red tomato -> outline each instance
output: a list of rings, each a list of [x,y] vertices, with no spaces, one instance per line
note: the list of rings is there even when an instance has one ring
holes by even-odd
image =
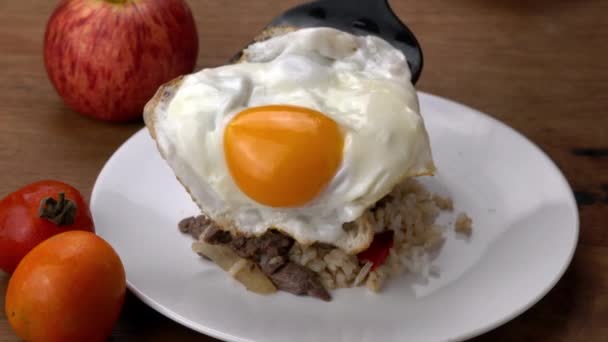
[[[0,201],[0,269],[11,274],[23,257],[33,248],[41,242],[54,235],[70,230],[81,230],[94,232],[94,226],[89,209],[78,190],[67,184],[57,181],[47,180],[30,184],[10,194]]]

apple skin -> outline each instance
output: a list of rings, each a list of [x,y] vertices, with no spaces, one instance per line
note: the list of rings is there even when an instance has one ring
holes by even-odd
[[[56,90],[68,105],[77,112],[103,120],[114,121],[130,121],[141,117],[144,105],[154,94],[160,85],[180,75],[191,73],[195,66],[198,53],[198,36],[193,16],[185,0],[61,0],[48,22],[44,42],[44,59],[47,72]]]

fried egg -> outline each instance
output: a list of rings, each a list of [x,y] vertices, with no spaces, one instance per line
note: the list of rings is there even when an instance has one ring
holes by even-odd
[[[304,245],[320,242],[332,244],[351,252],[367,248],[344,243],[344,224],[353,221],[406,178],[434,172],[428,136],[421,117],[416,92],[410,81],[410,72],[404,55],[382,39],[372,36],[356,36],[330,28],[302,29],[252,44],[244,51],[244,62],[203,70],[185,77],[163,108],[155,112],[154,129],[159,150],[205,214],[220,223],[246,235],[259,235],[271,228],[279,229]]]

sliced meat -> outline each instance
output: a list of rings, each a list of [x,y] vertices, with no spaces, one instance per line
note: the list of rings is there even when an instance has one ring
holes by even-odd
[[[180,221],[178,225],[179,229],[182,233],[190,234],[193,238],[198,240],[199,236],[214,222],[204,215],[199,216],[186,218]]]
[[[292,238],[279,232],[274,230],[270,230],[263,235],[259,239],[260,247],[264,254],[267,255],[272,256],[287,255],[293,245],[294,241]]]
[[[249,238],[241,236],[232,239],[229,243],[231,247],[239,256],[256,262],[264,273],[272,280],[276,287],[281,290],[300,295],[306,294],[327,301],[332,298],[320,281],[317,274],[306,267],[289,261],[288,254],[295,241],[290,237],[274,230],[270,230],[259,237],[253,238]]]
[[[221,229],[213,220],[204,215],[198,215],[200,216],[186,218],[180,221],[178,225],[179,229],[182,233],[190,234],[193,238],[198,240],[202,233],[205,241],[212,244],[225,244],[230,242],[232,238],[230,233]]]
[[[230,245],[240,257],[250,259],[259,262],[263,256],[270,258],[277,256],[287,255],[295,240],[279,232],[271,230],[259,237],[251,238],[241,236],[234,238],[230,241]],[[212,243],[212,242],[206,240],[207,242]]]
[[[298,295],[309,295],[327,301],[331,300],[331,296],[321,283],[316,273],[304,266],[291,262],[287,262],[284,266],[274,273],[269,276],[273,282],[279,289]]]
[[[203,240],[210,244],[227,244],[231,242],[232,238],[230,232],[223,230],[216,224],[212,222],[208,227],[203,234]]]
[[[275,272],[289,261],[287,256],[273,256],[271,257],[266,255],[262,255],[258,263],[264,273],[268,275],[275,273]]]
[[[239,257],[250,260],[258,264],[265,275],[269,277],[277,288],[298,295],[308,295],[328,301],[332,298],[320,281],[318,274],[306,267],[289,261],[289,252],[295,242],[292,238],[275,230],[270,230],[258,237],[232,236],[230,232],[222,230],[220,226],[205,216],[203,215],[182,220],[179,225],[180,231],[191,234],[197,240],[201,234],[204,241],[210,244],[228,245]]]
[[[277,231],[271,230],[261,236],[254,238],[249,238],[241,236],[233,238],[227,242],[230,246],[239,256],[256,262],[261,268],[266,275],[271,275],[288,262],[288,255],[289,251],[293,245],[294,241],[293,239]],[[211,243],[205,236],[205,240]]]
[[[259,252],[260,248],[259,247],[259,243],[256,238],[249,238],[242,236],[237,236],[239,237],[234,237],[230,243],[230,246],[240,257],[249,259],[254,260],[258,258],[258,255],[255,254]]]

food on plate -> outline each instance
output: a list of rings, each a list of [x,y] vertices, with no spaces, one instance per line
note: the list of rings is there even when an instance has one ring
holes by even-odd
[[[187,3],[183,0],[102,0],[98,1],[80,0],[62,0],[49,19],[44,40],[44,58],[47,72],[51,81],[59,94],[71,108],[83,114],[104,120],[123,121],[140,118],[145,104],[160,85],[182,74],[193,72],[198,52],[198,37],[194,20]]]
[[[72,186],[62,182],[51,180],[46,180],[30,184],[8,195],[0,201],[0,269],[11,274],[24,256],[33,248],[41,242],[54,235],[70,230],[81,230],[94,232],[94,226],[90,211],[80,192]]]
[[[457,217],[455,222],[454,225],[454,230],[458,233],[459,233],[463,234],[467,236],[471,236],[472,234],[472,219],[465,213],[460,213]]]
[[[454,210],[454,206],[453,201],[451,198],[442,196],[436,194],[434,195],[433,196],[433,200],[441,210],[452,211]]]
[[[276,292],[276,288],[272,282],[264,275],[257,264],[251,261],[241,258],[231,249],[216,245],[209,244],[204,241],[199,241],[193,244],[192,249],[197,253],[212,260],[225,271],[246,286],[248,290],[252,291],[259,294],[268,294]]]
[[[163,86],[146,106],[143,118],[161,154],[202,211],[202,215],[182,221],[180,229],[193,235],[199,242],[228,248],[241,258],[254,263],[278,289],[329,300],[327,289],[365,284],[372,289],[379,289],[384,278],[405,268],[429,272],[421,266],[429,251],[443,239],[440,229],[433,224],[439,210],[432,197],[413,177],[432,174],[435,170],[428,139],[405,56],[382,39],[371,36],[360,37],[329,28],[292,29],[282,28],[263,33],[263,38],[246,48],[237,64],[210,69],[179,78]]]
[[[108,243],[91,232],[77,231],[70,231],[52,237],[41,243],[25,256],[9,280],[6,296],[5,307],[6,316],[10,324],[21,339],[28,341],[105,341],[110,335],[112,328],[120,313],[126,291],[125,272],[120,258]]]
[[[325,243],[316,243],[307,246],[298,243],[292,238],[275,230],[271,230],[258,237],[235,236],[223,230],[204,214],[182,220],[179,225],[181,231],[190,234],[197,240],[232,250],[243,258],[257,263],[279,289],[296,294],[307,294],[326,300],[331,297],[326,290],[331,289],[364,285],[372,291],[379,291],[387,278],[398,275],[405,271],[415,272],[427,278],[432,272],[429,253],[441,246],[443,239],[443,229],[434,223],[441,211],[428,191],[416,180],[409,180],[398,186],[374,206],[365,211],[363,221],[372,226],[376,233],[373,241],[366,250],[356,255],[349,254],[341,249]],[[276,270],[281,270],[278,280],[275,274]],[[242,283],[249,289],[252,284]],[[319,282],[325,290],[319,287]]]
[[[220,227],[212,220],[203,215],[196,217],[188,218],[181,221],[179,225],[181,231],[190,234],[199,241],[193,244],[193,250],[211,259],[234,276],[249,289],[262,287],[263,288],[269,287],[265,283],[275,284],[278,288],[297,294],[309,294],[326,300],[330,300],[330,295],[323,286],[315,273],[303,266],[289,260],[289,253],[294,243],[293,239],[274,230],[270,230],[258,237],[235,236]],[[206,250],[209,246],[214,246],[224,253],[231,254],[226,258]],[[237,269],[234,265],[245,264],[252,263],[257,266],[252,268],[241,267]],[[235,276],[234,271],[239,271],[241,277]],[[269,290],[261,293],[270,293],[275,291]],[[248,274],[248,280],[244,275]]]
[[[365,209],[377,202],[397,184],[412,176],[429,174],[434,171],[427,134],[418,111],[418,103],[403,54],[379,38],[371,37],[360,38],[332,29],[304,29],[251,45],[244,53],[247,62],[206,70],[177,80],[165,86],[147,106],[145,120],[162,154],[204,212],[226,229],[258,236],[273,227],[292,236],[301,244],[319,242],[332,243],[350,253],[362,252],[371,242],[374,233],[369,226],[361,224],[345,231],[341,225],[358,219]]]

